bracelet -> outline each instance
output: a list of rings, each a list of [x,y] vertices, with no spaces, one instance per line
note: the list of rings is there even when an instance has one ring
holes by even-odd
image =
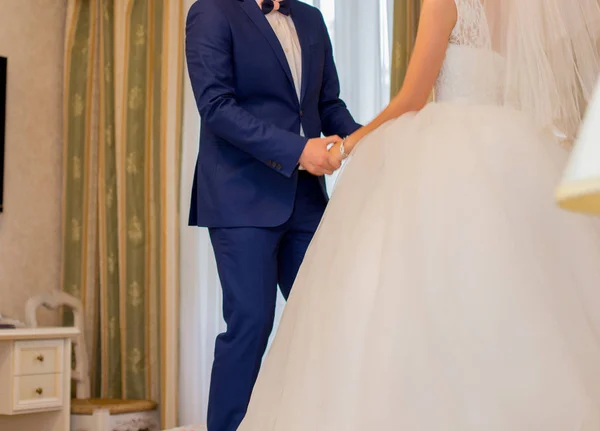
[[[349,154],[345,152],[345,142],[347,138],[346,136],[341,142],[339,150],[341,155],[345,158],[349,157]]]

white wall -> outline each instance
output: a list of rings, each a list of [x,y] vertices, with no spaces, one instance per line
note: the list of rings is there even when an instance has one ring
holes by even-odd
[[[0,56],[8,57],[8,70],[4,213],[0,214],[0,313],[23,319],[25,302],[30,295],[60,286],[60,282],[62,159],[62,110],[64,33],[66,6],[66,0],[0,0]],[[48,324],[55,320],[55,314],[40,315],[41,323]]]

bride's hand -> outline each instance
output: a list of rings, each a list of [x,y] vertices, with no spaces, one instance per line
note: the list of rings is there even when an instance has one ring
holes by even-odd
[[[329,150],[329,160],[332,165],[337,166],[337,170],[340,167],[342,162],[345,157],[341,154],[340,149],[341,141],[337,141]]]
[[[357,144],[356,135],[354,134],[347,137],[344,141],[344,150],[345,156],[340,150],[342,141],[337,142],[329,149],[330,159],[335,158],[335,160],[339,160],[339,163],[347,157],[352,151]]]

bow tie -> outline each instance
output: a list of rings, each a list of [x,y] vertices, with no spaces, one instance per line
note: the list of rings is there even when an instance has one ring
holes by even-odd
[[[275,10],[281,13],[289,16],[291,11],[289,0],[279,0],[279,8]],[[263,0],[261,8],[262,8],[262,12],[266,15],[273,11],[275,8],[274,0]]]

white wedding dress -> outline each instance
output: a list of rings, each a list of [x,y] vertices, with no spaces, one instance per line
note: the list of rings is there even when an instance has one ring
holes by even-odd
[[[241,431],[600,431],[600,221],[561,211],[553,203],[553,191],[560,178],[568,153],[551,137],[540,134],[524,114],[498,104],[498,85],[489,66],[501,74],[503,59],[489,49],[487,25],[478,0],[457,0],[459,16],[436,88],[437,103],[388,123],[360,143],[346,166],[298,276],[273,345],[261,371]]]

